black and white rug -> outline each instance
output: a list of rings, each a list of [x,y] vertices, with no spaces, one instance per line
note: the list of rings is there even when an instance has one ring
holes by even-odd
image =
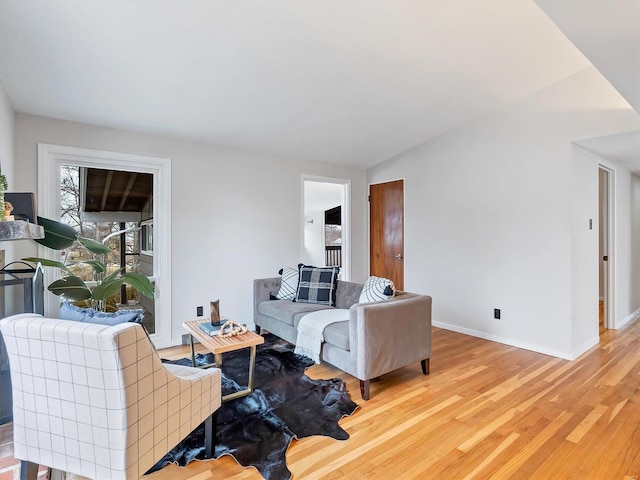
[[[286,465],[286,451],[292,440],[317,435],[333,437],[338,440],[346,440],[350,436],[337,424],[340,419],[353,413],[358,406],[350,398],[342,379],[312,380],[304,374],[305,369],[313,364],[311,360],[293,353],[292,346],[272,335],[267,335],[263,345],[258,346],[254,380],[255,390],[250,396],[223,403],[217,414],[217,432],[215,458],[228,454],[233,456],[240,465],[247,467],[255,467],[266,480],[288,480],[292,476]],[[223,395],[244,389],[247,384],[249,357],[249,348],[223,355],[223,367],[222,390]],[[172,462],[183,466],[195,459],[204,459],[204,429],[201,425],[154,466],[148,473],[155,471]],[[213,354],[197,355],[197,364],[213,363]],[[191,365],[190,358],[170,362]]]

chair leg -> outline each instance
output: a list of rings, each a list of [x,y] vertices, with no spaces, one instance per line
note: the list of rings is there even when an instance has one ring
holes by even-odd
[[[370,394],[370,380],[360,380],[360,389],[363,400],[369,400]]]
[[[209,459],[213,457],[215,451],[216,433],[216,422],[217,412],[213,412],[205,421],[205,458]]]
[[[422,370],[424,375],[428,375],[430,372],[430,358],[428,358],[421,361]]]
[[[35,463],[23,460],[21,460],[20,476],[20,480],[36,480],[38,472],[39,465]]]

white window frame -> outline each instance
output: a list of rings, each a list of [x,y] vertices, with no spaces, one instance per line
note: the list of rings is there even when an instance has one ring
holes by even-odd
[[[60,190],[61,186],[60,171],[61,165],[89,166],[91,167],[153,174],[154,249],[153,262],[154,275],[151,279],[155,285],[155,333],[150,336],[157,348],[163,348],[171,345],[171,185],[171,159],[155,157],[39,143],[38,148],[38,215],[60,221]],[[52,295],[45,295],[45,315],[57,318],[59,309],[59,298]],[[38,245],[38,256],[51,259],[58,259],[54,250]],[[49,268],[45,270],[45,285],[59,277],[59,272]]]

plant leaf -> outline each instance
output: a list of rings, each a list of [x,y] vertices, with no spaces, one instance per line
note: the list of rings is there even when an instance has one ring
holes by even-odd
[[[91,239],[85,237],[77,236],[77,240],[88,250],[93,253],[98,254],[102,254],[111,253],[112,249],[105,245],[95,240]]]
[[[113,272],[103,279],[103,282],[109,282],[115,279],[120,274],[124,271],[124,268],[121,268]]]
[[[41,263],[42,266],[53,267],[59,268],[71,274],[73,274],[66,265],[60,262],[43,258],[33,257],[26,257],[21,260],[33,263]]]
[[[82,263],[90,265],[93,269],[95,273],[102,273],[106,271],[106,267],[103,263],[96,260],[86,260],[86,261],[79,262]]]
[[[45,237],[41,239],[34,239],[37,243],[55,250],[62,250],[71,246],[75,242],[78,237],[74,228],[66,224],[38,216],[37,218],[38,224],[44,228]]]
[[[85,300],[91,297],[91,292],[82,279],[76,276],[69,276],[55,281],[48,286],[48,290],[54,294],[59,296],[62,295],[67,298],[74,300]]]
[[[92,298],[96,300],[105,300],[119,291],[120,287],[124,282],[124,278],[120,277],[118,278],[106,279],[99,285],[95,288],[92,294]]]
[[[154,288],[151,282],[148,277],[140,273],[134,272],[129,272],[121,274],[123,279],[124,279],[124,283],[128,284],[134,288],[145,296],[149,298],[154,298]]]

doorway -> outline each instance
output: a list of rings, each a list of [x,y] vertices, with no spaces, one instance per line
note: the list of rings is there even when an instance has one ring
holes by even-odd
[[[397,290],[404,290],[404,184],[403,179],[384,183],[370,185],[369,193],[370,249],[370,275],[387,278],[393,281]]]
[[[350,180],[310,176],[303,176],[303,226],[301,259],[302,263],[319,266],[341,266],[340,277],[343,280],[350,280],[350,231],[349,210]]]
[[[156,291],[155,306],[155,331],[150,337],[158,349],[171,345],[171,305],[170,230],[171,226],[170,193],[170,160],[162,158],[45,144],[38,144],[38,210],[40,215],[55,220],[61,220],[61,169],[65,166],[103,170],[149,174],[153,176],[153,196],[148,215],[153,219],[153,230],[155,234],[153,240],[152,275],[148,275],[155,286]],[[59,298],[52,295],[45,295],[45,315],[57,317],[56,313],[59,307]],[[54,259],[56,252],[39,246],[38,257]],[[59,273],[47,268],[45,284],[51,283]]]
[[[613,279],[612,270],[613,223],[612,210],[613,202],[612,198],[613,190],[613,171],[601,165],[600,164],[598,172],[598,199],[599,203],[598,218],[598,254],[599,276],[599,299],[598,303],[599,307],[599,331],[601,335],[605,330],[613,327],[613,306],[612,295],[613,291],[612,284]]]

